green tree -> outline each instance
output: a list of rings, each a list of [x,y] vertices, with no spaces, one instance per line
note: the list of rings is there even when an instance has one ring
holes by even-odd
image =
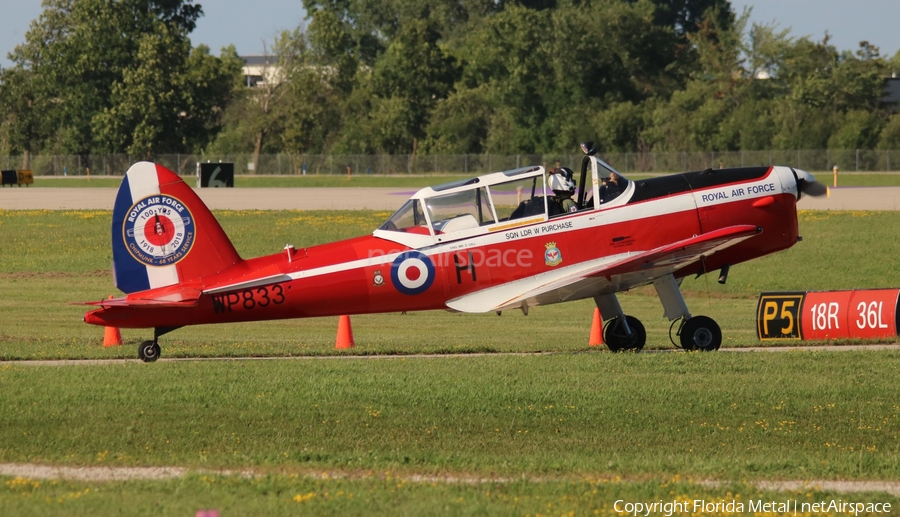
[[[94,117],[112,107],[116,85],[123,85],[126,71],[132,69],[130,82],[136,80],[136,57],[142,45],[148,45],[147,35],[166,38],[171,43],[186,37],[193,29],[202,9],[190,0],[44,0],[41,16],[31,24],[24,43],[18,46],[10,56],[16,69],[28,71],[34,75],[33,108],[41,132],[32,136],[31,146],[57,152],[86,154],[106,147],[111,139],[104,137],[101,144],[94,140]],[[165,36],[160,32],[164,26]]]
[[[123,152],[146,159],[160,152],[191,152],[205,147],[219,128],[219,116],[224,109],[240,72],[240,62],[232,46],[224,51],[222,59],[211,56],[205,45],[192,50],[188,39],[171,34],[163,24],[157,31],[142,36],[135,67],[124,70],[122,81],[113,85],[110,106],[93,118],[93,131],[98,145],[112,153]]]
[[[40,140],[47,129],[42,127],[42,120],[37,105],[39,98],[36,94],[37,90],[35,74],[28,70],[17,68],[0,71],[0,111],[3,115],[0,124],[4,140],[0,146],[0,152],[12,153],[16,154],[21,153],[23,157],[22,168],[26,169],[30,168],[31,153],[36,150],[36,142]]]
[[[260,171],[260,154],[265,153],[303,153],[328,148],[336,132],[333,121],[338,119],[334,84],[346,80],[339,77],[341,72],[327,65],[320,64],[321,55],[310,46],[308,34],[297,28],[292,32],[285,31],[276,38],[266,53],[266,62],[261,71],[264,80],[252,86],[236,83],[233,92],[233,99],[224,113],[225,128],[217,137],[210,150],[217,152],[252,152],[254,170]]]

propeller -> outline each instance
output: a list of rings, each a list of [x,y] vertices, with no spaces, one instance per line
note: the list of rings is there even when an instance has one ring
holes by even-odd
[[[817,197],[828,194],[828,188],[825,184],[820,183],[808,172],[798,169],[793,169],[794,172],[797,178],[798,191],[810,196]]]

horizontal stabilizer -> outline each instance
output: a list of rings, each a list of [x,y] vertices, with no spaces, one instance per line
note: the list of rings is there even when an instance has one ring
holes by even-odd
[[[152,308],[181,307],[192,307],[198,304],[201,291],[197,289],[180,289],[176,291],[162,292],[143,292],[141,297],[127,297],[115,298],[91,302],[80,302],[72,303],[72,305],[86,305],[99,306],[103,308],[112,307],[139,307]]]

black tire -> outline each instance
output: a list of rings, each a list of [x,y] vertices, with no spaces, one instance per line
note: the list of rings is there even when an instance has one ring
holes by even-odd
[[[138,357],[144,362],[155,362],[160,356],[161,350],[158,344],[153,341],[148,340],[141,343],[138,348]]]
[[[646,342],[646,332],[642,323],[636,318],[627,314],[625,317],[632,332],[631,335],[626,334],[623,329],[619,324],[617,318],[611,321],[604,330],[604,340],[609,348],[612,352],[627,351],[638,351],[642,349]]]
[[[722,335],[721,330],[717,323],[709,317],[703,316],[695,316],[685,322],[680,331],[680,340],[682,348],[686,350],[714,351],[719,349],[722,341]]]

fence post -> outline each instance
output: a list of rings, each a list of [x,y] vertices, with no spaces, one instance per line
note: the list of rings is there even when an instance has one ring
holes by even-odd
[[[891,152],[890,150],[887,150],[887,158],[886,156],[887,162],[887,172],[890,172],[891,170],[890,160]]]
[[[859,149],[856,149],[856,171],[859,172]]]
[[[466,154],[464,154],[464,171],[467,175],[468,173],[468,155]]]
[[[489,153],[488,156],[488,172],[492,171],[493,170],[492,163],[492,157]]]
[[[516,168],[519,168],[520,166],[520,156],[518,153],[516,156]]]

